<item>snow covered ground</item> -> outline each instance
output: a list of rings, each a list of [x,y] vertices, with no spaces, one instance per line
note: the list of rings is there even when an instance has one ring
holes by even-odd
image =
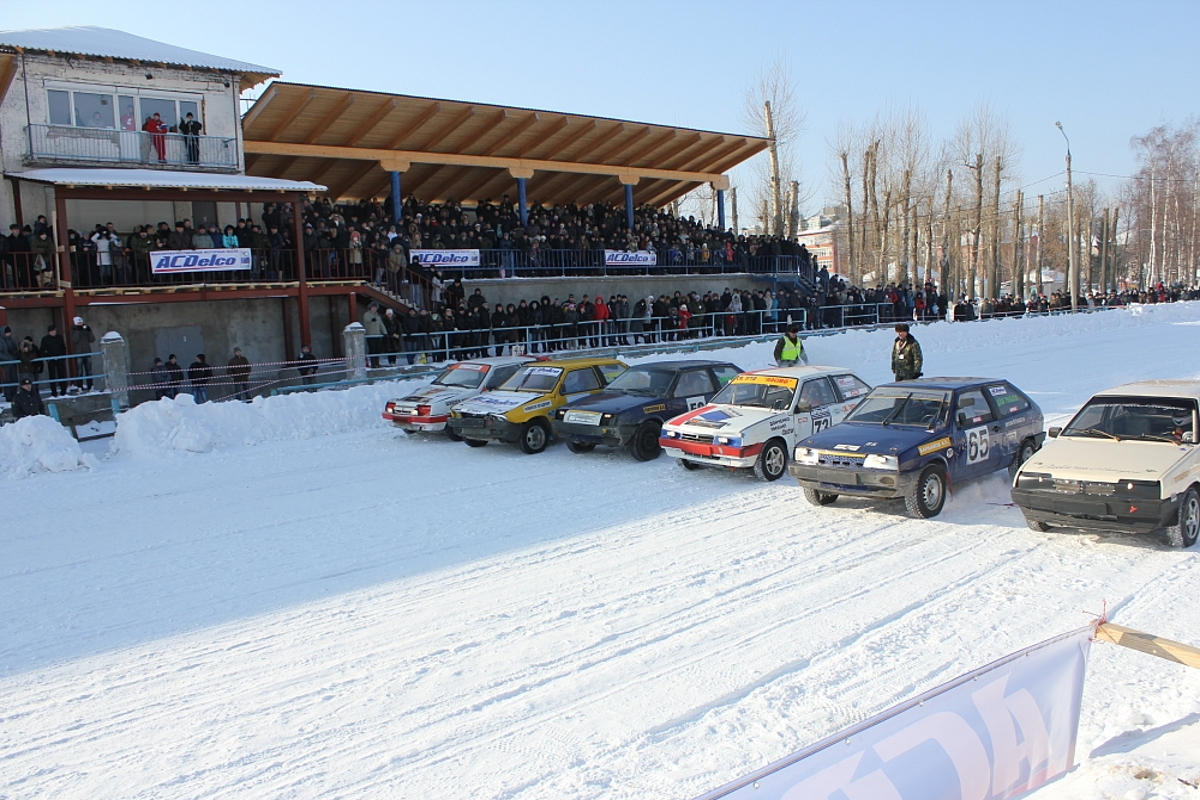
[[[810,507],[790,477],[771,485],[721,471],[685,472],[667,458],[640,465],[622,453],[570,454],[561,444],[536,457],[502,445],[473,450],[437,437],[406,437],[378,416],[396,385],[196,407],[186,399],[143,405],[123,417],[110,455],[94,442],[80,447],[43,418],[0,428],[0,473],[7,502],[0,537],[0,798],[692,798],[974,667],[1089,621],[1106,606],[1113,622],[1199,645],[1200,549],[1174,550],[1155,537],[1030,532],[1009,502],[1004,475],[961,486],[935,521],[909,520],[899,504],[841,500],[829,508]],[[1036,397],[1050,423],[1060,423],[1093,391],[1136,378],[1200,377],[1200,303],[1079,316],[932,326],[914,331],[924,347],[927,374],[1005,376]],[[1076,770],[1033,795],[1037,799],[1200,798],[1200,672],[1099,642],[1089,662]],[[849,365],[871,382],[886,381],[890,331],[862,331],[808,340],[812,362]],[[746,368],[764,367],[771,351],[765,343],[720,353]]]

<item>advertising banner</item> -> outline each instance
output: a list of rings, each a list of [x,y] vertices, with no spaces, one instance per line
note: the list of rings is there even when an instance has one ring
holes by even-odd
[[[642,250],[636,251],[624,251],[605,249],[605,266],[655,266],[657,262],[655,252]]]
[[[1089,626],[1025,649],[958,678],[708,794],[696,800],[996,800],[1012,798],[1045,784],[1073,767],[1084,674],[1093,628]]]
[[[252,257],[250,248],[231,248],[227,249],[209,249],[178,251],[155,251],[150,253],[153,274],[169,274],[191,272],[248,271],[252,269]]]
[[[410,259],[414,257],[418,258],[421,265],[427,267],[440,267],[444,266],[463,267],[480,267],[480,251],[476,249],[457,249],[453,250],[443,249],[412,249],[410,253]]]

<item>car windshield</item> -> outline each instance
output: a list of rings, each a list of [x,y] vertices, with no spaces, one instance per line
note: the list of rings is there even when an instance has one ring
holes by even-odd
[[[1138,396],[1099,396],[1091,399],[1076,415],[1064,429],[1061,435],[1122,440],[1135,439],[1176,443],[1193,443],[1195,438],[1196,412],[1196,401],[1180,398],[1161,398]]]
[[[546,393],[552,391],[558,382],[563,370],[557,367],[535,366],[524,368],[515,374],[499,388],[503,391],[518,391],[523,392]]]
[[[622,373],[607,386],[608,390],[630,394],[664,397],[669,389],[673,378],[673,372],[649,367],[632,367]]]
[[[942,423],[949,405],[949,392],[940,390],[908,390],[898,387],[883,387],[872,391],[845,420],[849,422],[933,428]]]
[[[489,368],[485,365],[468,364],[464,363],[452,366],[440,375],[433,381],[433,385],[450,387],[477,388],[481,383]]]
[[[715,404],[723,404],[739,406],[761,407],[777,410],[789,409],[798,382],[796,378],[790,378],[762,375],[744,375],[735,378],[715,395],[711,401]]]

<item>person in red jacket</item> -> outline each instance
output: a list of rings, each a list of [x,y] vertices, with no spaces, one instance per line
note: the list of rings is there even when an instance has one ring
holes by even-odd
[[[143,131],[149,133],[153,147],[157,155],[158,160],[161,162],[166,160],[166,135],[168,128],[161,118],[159,113],[154,113],[152,117],[148,117],[142,128]]]
[[[601,295],[596,295],[593,306],[595,312],[593,317],[595,329],[599,335],[598,342],[601,346],[609,346],[611,338],[610,321],[610,315],[608,306]]]

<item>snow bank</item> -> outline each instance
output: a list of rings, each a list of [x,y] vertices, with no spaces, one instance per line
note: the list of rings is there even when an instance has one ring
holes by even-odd
[[[46,416],[26,417],[8,425],[0,426],[0,475],[12,479],[24,478],[34,473],[45,472],[60,472],[93,467],[94,460],[82,452],[79,444],[63,426]]]
[[[252,403],[232,402],[196,404],[191,395],[181,394],[176,398],[144,403],[120,415],[111,452],[134,457],[148,457],[179,451],[200,453],[231,446],[251,446],[273,441],[305,439],[355,429],[387,426],[381,415],[386,401],[408,390],[409,381],[355,387],[342,391],[324,391],[255,398]]]

